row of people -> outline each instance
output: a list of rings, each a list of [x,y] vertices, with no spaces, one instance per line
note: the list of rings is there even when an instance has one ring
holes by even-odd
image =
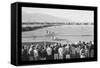
[[[22,60],[25,61],[30,61],[45,60],[51,60],[66,59],[81,58],[87,58],[95,56],[94,55],[94,45],[91,41],[86,43],[84,42],[79,41],[77,44],[67,44],[69,43],[64,44],[58,43],[46,45],[46,44],[42,46],[41,46],[38,44],[34,45],[34,44],[29,45],[31,46],[26,45],[25,44],[22,48]]]

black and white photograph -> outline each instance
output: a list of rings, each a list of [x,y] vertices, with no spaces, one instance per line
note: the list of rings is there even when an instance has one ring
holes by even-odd
[[[21,34],[21,57],[22,61],[33,61],[56,60],[62,60],[84,58],[93,58],[94,56],[94,11],[90,10],[82,10],[68,9],[64,9],[48,8],[30,7],[21,7],[22,25],[21,24],[22,29]]]

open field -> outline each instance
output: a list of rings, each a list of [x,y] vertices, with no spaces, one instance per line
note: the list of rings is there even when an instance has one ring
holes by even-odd
[[[85,42],[89,41],[93,41],[94,39],[94,29],[93,25],[62,25],[60,26],[55,26],[47,27],[35,30],[30,31],[22,32],[22,42],[31,42],[46,41],[50,41],[57,42],[57,40],[53,40],[51,39],[51,35],[47,35],[46,31],[49,30],[47,31],[54,32],[54,36],[59,39],[65,39],[65,41],[73,42],[82,41],[87,41]]]

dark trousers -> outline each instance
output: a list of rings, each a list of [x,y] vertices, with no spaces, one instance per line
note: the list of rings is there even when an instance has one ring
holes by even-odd
[[[53,56],[51,55],[47,55],[46,59],[49,60],[53,60]]]

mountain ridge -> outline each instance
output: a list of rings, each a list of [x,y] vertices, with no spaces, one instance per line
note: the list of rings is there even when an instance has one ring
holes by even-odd
[[[28,22],[69,22],[69,20],[68,19],[60,18],[61,17],[56,17],[52,15],[41,13],[34,13],[32,14],[24,12],[22,14],[22,22],[25,22],[23,23]]]

